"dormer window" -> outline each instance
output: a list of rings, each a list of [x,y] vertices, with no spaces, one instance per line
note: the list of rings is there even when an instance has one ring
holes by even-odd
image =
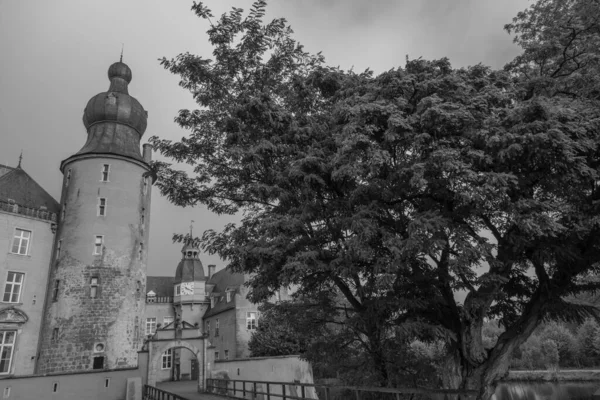
[[[187,257],[190,258],[192,257],[192,252],[190,251],[187,252]]]
[[[227,291],[226,294],[226,301],[229,302],[231,301],[231,291]]]
[[[152,303],[156,302],[156,293],[152,290],[148,292],[146,296],[147,296],[146,299],[147,303]]]
[[[213,296],[210,297],[211,308],[214,308],[215,306],[215,297]]]

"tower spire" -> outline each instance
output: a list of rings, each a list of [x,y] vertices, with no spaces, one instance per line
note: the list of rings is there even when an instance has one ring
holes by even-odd
[[[23,155],[23,151],[22,149],[20,154],[17,168],[21,168],[21,166]]]
[[[122,43],[122,47],[120,57],[120,61],[122,64],[123,55],[124,43]]]

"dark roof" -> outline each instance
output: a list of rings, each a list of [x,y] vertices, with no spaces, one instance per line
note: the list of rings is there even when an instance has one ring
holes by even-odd
[[[229,302],[226,301],[226,295],[225,293],[226,289],[238,288],[240,285],[244,284],[245,280],[244,275],[240,273],[233,273],[226,268],[217,272],[211,277],[207,283],[207,285],[213,284],[212,293],[218,294],[225,299],[216,303],[214,308],[209,308],[203,317],[206,318],[224,311],[235,308],[236,302],[236,296],[232,296],[232,300]]]
[[[176,272],[175,279],[179,282],[188,282],[206,280],[205,276],[203,266],[200,260],[196,258],[186,258],[181,260],[177,267]]]
[[[146,281],[146,293],[150,292],[151,290],[155,292],[157,297],[164,297],[168,296],[173,297],[174,284],[175,280],[173,276],[147,276]]]
[[[36,182],[20,167],[14,168],[0,164],[0,201],[6,202],[11,199],[20,206],[36,209],[45,206],[50,213],[60,213],[60,206],[58,202]]]

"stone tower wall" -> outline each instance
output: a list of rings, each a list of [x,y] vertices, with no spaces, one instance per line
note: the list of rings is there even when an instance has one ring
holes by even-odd
[[[137,363],[137,352],[141,347],[144,338],[143,321],[145,302],[146,268],[151,190],[151,178],[142,176],[148,171],[145,163],[114,155],[88,155],[72,157],[63,167],[64,178],[61,204],[65,209],[64,217],[60,219],[56,245],[60,247],[60,252],[52,266],[43,331],[38,373],[69,372],[93,369],[94,357],[104,357],[103,369],[135,367]],[[104,248],[100,256],[94,254],[95,235],[104,235]],[[98,216],[98,198],[106,198],[106,216]],[[110,164],[109,182],[101,182],[103,164]],[[96,299],[91,296],[91,278],[98,278]],[[104,350],[98,353],[95,348],[98,343],[104,344]],[[57,279],[59,291],[55,295],[54,286]]]

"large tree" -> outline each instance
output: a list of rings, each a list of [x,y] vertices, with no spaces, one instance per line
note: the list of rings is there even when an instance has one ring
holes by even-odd
[[[252,300],[265,300],[279,286],[297,285],[301,296],[334,289],[345,297],[347,322],[359,335],[383,386],[391,383],[389,345],[397,335],[427,333],[447,340],[448,355],[442,384],[446,387],[477,390],[481,399],[491,396],[496,381],[506,373],[512,351],[525,341],[544,317],[559,315],[579,319],[595,309],[562,301],[562,297],[598,286],[578,279],[598,268],[600,237],[598,214],[598,156],[600,109],[593,94],[574,83],[566,84],[563,76],[544,76],[544,84],[524,70],[535,67],[526,57],[516,61],[505,71],[494,71],[481,65],[454,70],[447,60],[407,60],[406,65],[375,76],[369,71],[359,74],[325,66],[322,55],[309,55],[291,38],[292,32],[282,18],[263,25],[265,2],[257,1],[246,17],[238,8],[216,20],[201,2],[191,8],[210,23],[209,38],[214,47],[214,61],[186,53],[161,63],[181,78],[181,86],[191,91],[201,109],[181,111],[175,121],[191,133],[176,143],[152,137],[153,146],[167,156],[195,167],[191,176],[164,163],[156,163],[159,189],[175,203],[184,206],[202,203],[217,214],[243,212],[241,223],[228,225],[222,232],[206,231],[201,240],[205,249],[227,259],[234,271],[252,273]],[[506,329],[492,349],[484,348],[482,333],[484,319],[497,316]],[[535,11],[509,27],[519,33],[529,29],[523,21],[539,16]],[[457,293],[466,293],[464,301],[457,301]]]

